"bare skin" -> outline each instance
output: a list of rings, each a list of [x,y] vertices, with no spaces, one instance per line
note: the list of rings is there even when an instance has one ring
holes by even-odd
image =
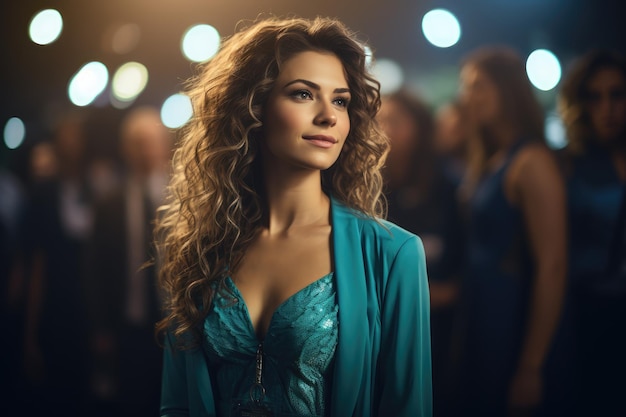
[[[517,371],[511,384],[510,393],[510,404],[514,407],[528,408],[539,404],[541,400],[542,382],[541,371],[560,317],[565,288],[566,272],[566,209],[565,188],[555,161],[547,149],[540,145],[530,145],[520,151],[513,162],[505,180],[505,193],[510,202],[519,207],[523,215],[531,252],[535,266],[529,316],[529,323],[523,345]]]
[[[330,200],[321,189],[321,170],[329,168],[336,160],[348,134],[350,123],[345,105],[349,99],[346,80],[341,63],[333,54],[314,52],[303,52],[289,59],[283,67],[267,107],[269,113],[264,120],[265,136],[262,154],[267,202],[267,223],[246,253],[241,265],[233,274],[234,281],[245,301],[251,322],[259,339],[264,339],[276,309],[294,294],[332,271]],[[330,147],[320,146],[305,138],[313,135],[326,135],[337,140]]]
[[[318,195],[312,203],[314,208],[304,206],[308,201],[299,200],[283,201],[283,207],[275,212],[273,225],[268,228],[264,228],[261,233],[247,253],[244,262],[235,275],[235,282],[245,301],[252,324],[259,339],[264,339],[275,310],[290,297],[313,282],[332,271],[331,247],[330,243],[331,227],[329,219],[330,204],[327,198]],[[293,215],[293,222],[283,221]]]

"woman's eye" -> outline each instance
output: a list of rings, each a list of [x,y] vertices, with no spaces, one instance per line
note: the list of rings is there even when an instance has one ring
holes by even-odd
[[[292,93],[292,97],[303,100],[312,99],[312,96],[310,92],[305,90],[299,90]]]
[[[349,103],[349,99],[340,97],[341,98],[336,98],[334,101],[335,104],[341,107],[347,107]]]

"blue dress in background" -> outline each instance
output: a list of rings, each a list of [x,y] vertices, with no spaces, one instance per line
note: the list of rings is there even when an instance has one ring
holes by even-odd
[[[508,416],[508,398],[512,380],[516,372],[527,329],[532,287],[535,272],[530,250],[523,213],[507,200],[504,190],[505,179],[512,161],[518,153],[528,142],[520,139],[509,151],[499,168],[482,177],[469,203],[468,266],[462,296],[465,335],[462,364],[461,391],[461,405],[464,416]],[[563,302],[563,309],[542,369],[543,383],[542,403],[534,411],[534,416],[548,416],[552,417],[569,416],[572,411],[573,398],[573,385],[572,381],[574,356],[571,314],[567,294]]]
[[[462,291],[462,306],[465,336],[461,369],[461,406],[464,415],[505,416],[508,390],[517,364],[526,321],[532,272],[530,259],[528,255],[522,213],[508,202],[504,193],[504,180],[511,162],[524,143],[520,141],[512,147],[499,168],[481,179],[469,203],[468,236],[468,263]]]
[[[262,384],[266,391],[264,401],[277,416],[324,416],[329,414],[330,384],[332,380],[332,366],[338,335],[337,303],[334,280],[331,272],[293,295],[277,308],[272,318],[265,338],[262,342],[263,359],[262,366]],[[217,292],[213,306],[205,321],[204,327],[205,333],[204,347],[208,360],[218,416],[230,416],[232,410],[250,403],[250,388],[254,384],[257,354],[260,342],[255,333],[243,298],[233,282],[227,277],[226,282],[227,291]]]
[[[620,179],[612,160],[609,151],[590,143],[585,155],[572,159],[571,172],[567,181],[570,231],[570,262],[569,267],[575,319],[576,345],[578,352],[577,373],[579,388],[577,415],[626,416],[626,404],[623,400],[623,394],[626,389],[626,331],[626,251],[623,241],[626,210],[626,183]]]
[[[567,181],[570,236],[570,272],[572,285],[576,291],[582,291],[594,296],[623,297],[626,293],[626,280],[618,274],[609,274],[609,258],[616,235],[621,205],[625,197],[625,185],[619,178],[608,151],[596,146],[590,145],[586,155],[572,160],[572,172]]]

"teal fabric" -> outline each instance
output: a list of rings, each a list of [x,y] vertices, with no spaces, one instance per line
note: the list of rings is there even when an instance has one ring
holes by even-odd
[[[369,219],[345,207],[332,199],[332,237],[339,323],[338,340],[334,363],[330,410],[330,417],[367,416],[428,417],[432,415],[429,306],[429,294],[423,245],[418,237],[386,221]],[[216,410],[206,357],[201,349],[178,351],[173,349],[174,341],[168,335],[165,346],[161,406],[161,416],[215,417]]]
[[[324,416],[329,400],[333,360],[338,338],[337,313],[338,307],[333,276],[331,272],[302,289],[283,302],[274,312],[266,335],[263,341],[262,384],[266,391],[264,401],[271,409],[276,417],[294,416],[313,417]],[[226,278],[227,291],[218,292],[204,324],[205,332],[204,348],[206,352],[213,384],[216,407],[219,416],[229,416],[234,407],[250,402],[250,389],[255,379],[257,350],[260,342],[254,331],[244,299],[231,279]]]

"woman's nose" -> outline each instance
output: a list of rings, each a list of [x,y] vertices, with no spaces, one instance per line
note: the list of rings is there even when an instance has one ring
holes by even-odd
[[[331,105],[327,104],[323,104],[315,118],[314,123],[318,125],[324,125],[333,126],[337,123],[337,118],[334,110]]]

